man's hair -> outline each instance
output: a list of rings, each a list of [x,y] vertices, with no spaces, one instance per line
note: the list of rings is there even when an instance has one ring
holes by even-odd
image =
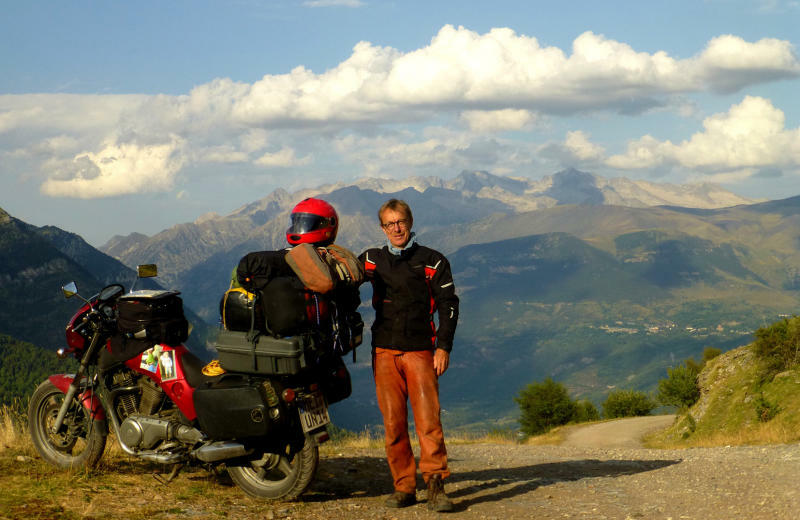
[[[383,226],[382,215],[385,210],[391,210],[404,213],[409,221],[409,228],[413,223],[413,217],[412,212],[408,204],[403,200],[392,198],[384,203],[378,210],[378,215],[379,223]]]

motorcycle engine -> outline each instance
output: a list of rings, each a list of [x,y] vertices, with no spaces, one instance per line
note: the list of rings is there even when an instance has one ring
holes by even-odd
[[[142,376],[139,381],[139,386],[141,390],[141,398],[139,404],[139,412],[146,415],[150,415],[156,412],[160,409],[165,397],[164,391],[154,382],[148,378]]]
[[[144,415],[151,415],[157,412],[163,405],[165,398],[164,391],[154,382],[148,378],[135,373],[123,367],[112,375],[110,389],[118,392],[115,404],[117,416],[123,419],[136,413],[140,413]]]
[[[159,442],[168,438],[169,434],[170,421],[152,417],[137,415],[133,415],[126,418],[123,422],[120,428],[120,440],[126,445],[131,448],[138,449],[150,449]]]
[[[204,434],[191,426],[183,424],[177,421],[164,417],[133,414],[125,419],[120,427],[120,440],[131,449],[149,449],[153,448],[162,441],[176,441],[188,445],[193,445],[205,440]]]
[[[134,373],[126,368],[123,368],[113,373],[109,387],[112,391],[119,392],[114,402],[115,411],[118,417],[124,418],[138,411],[139,393],[134,377]]]

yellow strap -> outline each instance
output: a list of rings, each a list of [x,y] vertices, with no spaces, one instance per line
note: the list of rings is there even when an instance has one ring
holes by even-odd
[[[226,372],[221,366],[219,360],[212,360],[202,369],[202,373],[207,376],[215,376],[220,375]]]

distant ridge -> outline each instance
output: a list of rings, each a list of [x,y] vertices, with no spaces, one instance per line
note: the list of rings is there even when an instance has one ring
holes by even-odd
[[[0,334],[7,334],[49,350],[54,350],[64,345],[64,325],[79,306],[75,300],[66,300],[60,290],[65,283],[75,280],[82,295],[89,297],[110,283],[122,283],[126,289],[131,289],[137,274],[118,260],[99,251],[84,241],[82,237],[53,226],[37,227],[15,218],[0,208]],[[205,356],[205,344],[209,329],[188,307],[185,312],[195,328],[190,343],[199,355]],[[144,279],[137,282],[138,288],[159,288],[155,279]]]
[[[754,203],[712,184],[686,185],[659,184],[622,178],[608,179],[574,169],[567,169],[538,180],[500,176],[483,171],[463,171],[451,180],[438,177],[410,177],[402,180],[369,178],[290,193],[280,188],[261,199],[247,203],[226,216],[211,214],[201,216],[193,222],[179,224],[150,237],[138,233],[114,237],[99,249],[131,266],[144,262],[156,262],[164,266],[166,278],[170,279],[213,256],[244,247],[273,249],[285,246],[284,232],[289,212],[296,202],[310,196],[323,196],[336,207],[342,218],[341,240],[345,246],[360,249],[382,241],[382,235],[374,225],[376,208],[389,196],[407,199],[417,213],[417,232],[421,233],[450,225],[476,221],[495,213],[509,215],[573,204],[584,205],[611,205],[642,208],[663,205],[708,209]]]
[[[627,179],[623,177],[607,178],[569,168],[538,180],[516,177],[499,176],[483,171],[462,171],[457,177],[447,180],[437,177],[412,177],[402,180],[367,178],[357,180],[350,184],[342,183],[324,186],[312,191],[327,192],[350,185],[383,193],[395,192],[409,186],[421,192],[429,188],[445,188],[480,197],[494,199],[514,207],[516,211],[526,211],[566,204],[605,204],[638,207],[665,205],[699,208],[718,208],[753,203],[758,201],[737,195],[717,185],[709,183],[680,185]]]

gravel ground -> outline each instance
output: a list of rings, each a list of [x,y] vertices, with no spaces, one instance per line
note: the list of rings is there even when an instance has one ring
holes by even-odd
[[[449,447],[452,474],[445,491],[457,503],[452,518],[481,519],[577,518],[607,519],[794,519],[799,517],[800,499],[796,484],[800,473],[800,445],[687,449],[683,450],[654,450],[631,448],[592,448],[480,444]],[[439,516],[428,511],[423,503],[399,510],[382,507],[384,498],[391,490],[388,469],[380,452],[370,452],[326,457],[321,464],[319,477],[311,492],[284,512],[286,517],[309,519],[402,519]],[[420,481],[419,500],[425,500]]]
[[[536,446],[513,444],[461,444],[448,446],[452,475],[446,482],[446,490],[455,503],[455,511],[446,516],[469,520],[564,519],[701,519],[800,519],[800,494],[796,482],[800,476],[800,444],[785,445],[661,450],[643,449],[637,440],[642,432],[656,427],[652,418],[604,423],[588,427],[594,431],[570,435],[563,446]],[[150,474],[154,470],[138,461],[117,460],[111,468],[89,476],[56,469],[24,456],[0,458],[0,519],[41,518],[132,518],[154,520],[209,520],[223,518],[234,520],[394,520],[435,518],[441,515],[427,511],[420,477],[417,505],[397,510],[382,506],[393,486],[382,449],[337,449],[332,445],[324,445],[317,477],[310,490],[295,502],[272,502],[252,499],[236,488],[224,472],[216,475],[201,469],[186,470],[168,487],[157,483]],[[44,479],[43,488],[30,480]],[[67,486],[54,485],[69,478]]]
[[[468,519],[553,519],[560,518],[613,519],[795,519],[800,517],[800,493],[797,489],[800,475],[800,445],[791,445],[654,450],[637,447],[596,447],[591,444],[604,444],[601,438],[635,436],[655,427],[653,418],[645,418],[638,425],[630,420],[618,421],[615,430],[609,430],[608,422],[596,426],[601,436],[584,435],[583,446],[573,440],[562,446],[497,445],[491,444],[457,445],[448,447],[452,477],[446,481],[446,491],[456,504],[455,511],[447,516]],[[441,515],[426,510],[421,479],[417,494],[422,503],[403,509],[389,509],[382,506],[386,495],[392,491],[388,467],[380,450],[366,450],[356,453],[331,453],[322,459],[318,478],[311,491],[298,502],[279,512],[283,518],[332,520],[428,518]]]

